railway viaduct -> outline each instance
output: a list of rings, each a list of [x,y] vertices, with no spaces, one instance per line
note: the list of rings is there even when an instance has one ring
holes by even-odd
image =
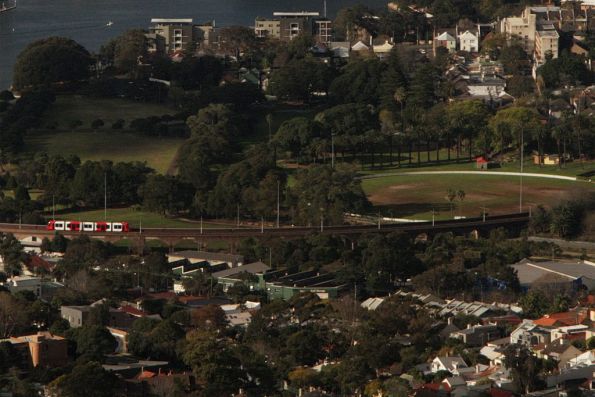
[[[339,235],[354,239],[363,234],[372,233],[390,233],[400,231],[408,234],[414,238],[431,238],[438,233],[451,232],[457,235],[477,236],[487,236],[493,229],[502,228],[508,230],[511,235],[518,235],[522,229],[527,227],[531,216],[527,213],[505,215],[430,222],[408,223],[397,223],[370,225],[353,225],[306,227],[254,228],[206,228],[202,229],[152,228],[134,229],[127,233],[97,232],[69,231],[48,231],[44,225],[35,225],[0,223],[0,232],[11,233],[20,239],[31,237],[42,239],[46,237],[51,238],[57,233],[72,238],[83,235],[112,242],[127,240],[143,245],[148,240],[160,240],[171,248],[184,241],[194,241],[197,245],[215,241],[227,241],[232,246],[239,241],[246,238],[298,238],[313,234]]]

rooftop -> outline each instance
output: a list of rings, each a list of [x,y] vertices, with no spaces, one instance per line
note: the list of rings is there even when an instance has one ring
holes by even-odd
[[[151,18],[151,23],[155,23],[174,24],[189,24],[193,23],[193,19],[191,18],[176,19],[160,18],[153,18],[152,20]]]
[[[550,261],[539,262],[525,259],[511,266],[517,271],[518,278],[521,284],[530,284],[536,281],[545,275],[550,274],[556,275],[563,279],[570,281],[583,277],[595,279],[595,264],[588,261],[576,261],[572,262]]]
[[[256,262],[248,264],[229,269],[227,269],[211,274],[215,278],[222,278],[234,276],[244,272],[252,274],[263,273],[271,269],[270,267],[262,262]]]

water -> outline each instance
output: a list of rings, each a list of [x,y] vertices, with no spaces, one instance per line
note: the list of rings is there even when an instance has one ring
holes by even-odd
[[[217,26],[240,25],[253,26],[255,16],[272,16],[272,11],[318,11],[322,14],[323,0],[18,0],[18,9],[0,14],[0,89],[7,88],[12,82],[12,69],[18,54],[30,42],[43,37],[59,35],[73,38],[91,51],[95,51],[110,38],[119,34],[130,28],[148,28],[151,18],[193,18],[195,22],[215,20]],[[333,17],[340,8],[357,3],[359,0],[327,0],[328,17]],[[367,0],[363,2],[372,7],[384,7],[388,0]],[[105,26],[109,21],[113,22],[112,26]]]

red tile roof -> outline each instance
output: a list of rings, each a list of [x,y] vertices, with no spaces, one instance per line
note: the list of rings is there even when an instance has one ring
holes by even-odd
[[[53,265],[47,261],[40,257],[36,255],[31,255],[28,259],[25,264],[29,269],[36,268],[41,268],[49,272],[53,269],[54,265]]]
[[[156,375],[155,373],[150,371],[144,370],[137,376],[137,379],[146,379],[155,377]]]
[[[122,306],[118,309],[133,316],[139,317],[143,317],[147,315],[147,313],[141,310],[140,310],[128,305],[124,305],[126,306]]]
[[[554,313],[546,315],[539,319],[533,321],[536,325],[545,326],[551,326],[560,325],[567,326],[576,325],[580,324],[588,318],[588,312],[584,311],[577,311],[573,312],[568,312]]]
[[[497,388],[490,388],[488,391],[491,397],[512,397],[513,395],[513,393],[509,391]]]

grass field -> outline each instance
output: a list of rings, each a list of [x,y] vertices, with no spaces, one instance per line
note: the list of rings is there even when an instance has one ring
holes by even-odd
[[[403,217],[415,219],[430,219],[434,208],[438,219],[451,218],[450,202],[445,198],[448,189],[462,190],[466,193],[463,201],[456,200],[453,215],[478,216],[483,212],[482,207],[486,207],[488,213],[495,214],[511,213],[519,210],[519,177],[490,175],[403,175],[363,180],[362,185],[376,211],[386,216]],[[595,193],[595,186],[588,183],[525,177],[523,181],[523,210],[528,211],[530,206],[534,207],[540,205],[551,206],[566,198],[579,197],[590,191]]]
[[[83,122],[82,128],[89,128],[92,121],[96,119],[104,120],[106,127],[110,127],[113,122],[119,119],[124,119],[127,125],[132,119],[154,116],[161,116],[167,114],[174,114],[177,110],[158,104],[144,103],[116,98],[93,98],[85,96],[75,95],[70,95],[66,96],[58,96],[55,102],[47,113],[44,119],[44,123],[58,123],[58,128],[66,128],[71,121],[79,120]]]
[[[26,150],[30,153],[45,152],[52,154],[70,155],[75,154],[79,156],[82,161],[89,160],[110,160],[114,162],[137,161],[145,162],[159,172],[164,173],[169,169],[178,149],[185,140],[176,138],[167,138],[145,137],[130,133],[105,129],[96,132],[86,131],[39,133],[28,137]]]

